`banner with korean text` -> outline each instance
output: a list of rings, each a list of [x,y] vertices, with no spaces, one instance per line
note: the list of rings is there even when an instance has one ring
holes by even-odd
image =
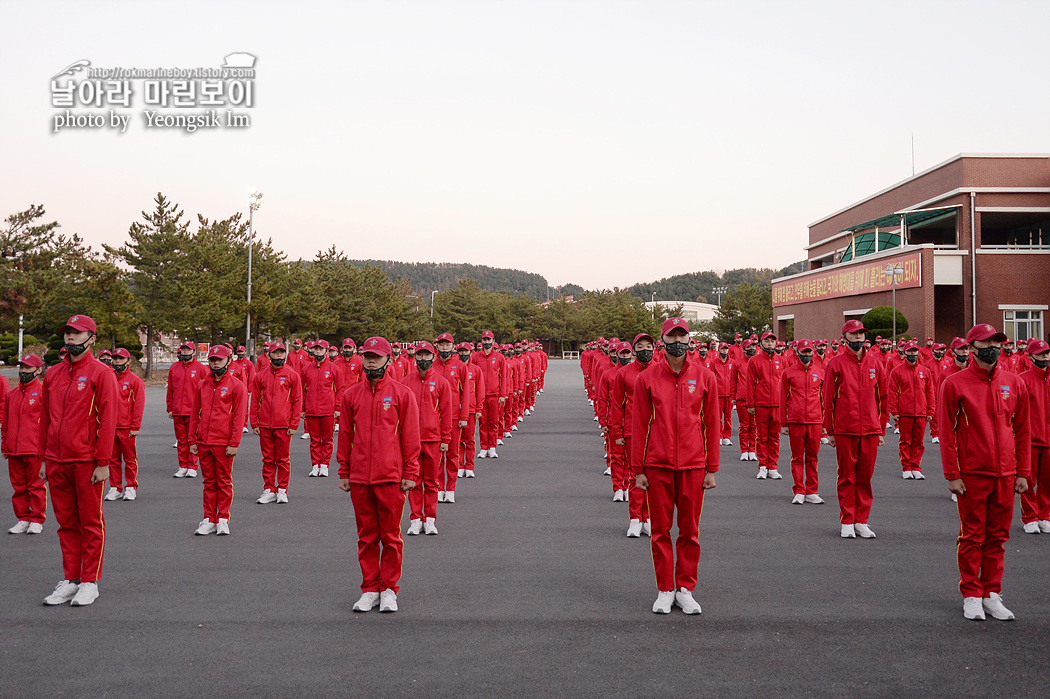
[[[921,251],[908,254],[882,258],[866,262],[862,259],[853,264],[836,267],[825,272],[815,272],[803,277],[790,279],[772,284],[772,303],[774,307],[891,290],[893,284],[891,276],[886,274],[887,267],[899,265],[903,273],[897,275],[897,289],[921,287]]]

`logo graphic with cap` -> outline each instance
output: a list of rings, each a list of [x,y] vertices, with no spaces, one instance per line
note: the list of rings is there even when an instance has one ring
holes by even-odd
[[[374,347],[378,342],[378,340],[374,338],[369,341],[369,345]]]

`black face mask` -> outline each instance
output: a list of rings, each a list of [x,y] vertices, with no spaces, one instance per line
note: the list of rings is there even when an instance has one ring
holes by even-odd
[[[815,350],[817,355],[822,356],[826,353],[826,348],[818,348]]]
[[[395,358],[395,359],[399,357],[401,353],[400,350],[393,350],[392,353],[393,358]]]
[[[452,356],[453,352],[451,351],[439,351],[438,353],[439,357],[443,360],[447,360],[448,359]]]
[[[31,383],[36,377],[35,372],[19,372],[19,379],[20,383],[25,384]]]
[[[286,358],[276,359],[278,358],[271,358],[270,362],[273,367],[279,368],[285,365],[286,361]]]
[[[349,358],[353,356],[353,352],[350,350],[345,350],[341,353],[344,357]]]
[[[312,356],[316,362],[320,364],[327,356],[327,354],[323,354],[317,355],[316,354]]]
[[[812,360],[812,354],[799,354],[798,357],[799,361],[804,365],[808,365]]]
[[[890,346],[887,346],[883,345],[885,346],[880,346],[880,351],[884,354],[888,353],[890,349]]]
[[[220,378],[226,374],[229,367],[229,363],[221,368],[209,367],[211,372],[216,379]]]
[[[118,374],[120,374],[127,370],[129,364],[124,364],[118,365],[114,364],[113,367]]]
[[[618,358],[620,365],[625,366],[631,363],[631,362],[633,358],[631,357],[622,357]]]
[[[772,348],[762,347],[763,352],[764,352],[771,357],[774,352],[774,348]]]
[[[864,347],[864,342],[860,340],[855,341],[848,341],[846,343],[853,352],[858,352]]]
[[[104,357],[106,358],[100,358],[100,362],[108,366],[112,366],[112,359],[108,357]]]
[[[652,360],[654,352],[654,350],[650,349],[646,349],[642,350],[636,350],[636,356],[638,361],[644,364],[646,364]]]
[[[956,362],[962,364],[966,364],[968,360],[968,354],[963,354],[957,353],[953,351],[953,356]]]
[[[430,369],[433,363],[434,359],[424,360],[420,359],[416,359],[416,364],[419,369],[424,372]]]
[[[377,380],[382,378],[385,374],[389,363],[388,363],[377,369],[364,369],[364,373],[366,377],[371,380]]]
[[[244,360],[246,357],[246,353],[237,353],[237,355],[236,356],[238,360]]]
[[[706,358],[707,355],[709,351],[710,350],[701,348],[701,349],[697,350],[701,358]]]
[[[775,348],[774,351],[776,354],[780,355],[783,353],[784,349],[779,347],[777,348]]]
[[[193,358],[192,354],[187,355],[185,354],[179,354],[178,356],[180,361],[186,363],[190,362]]]
[[[666,353],[674,357],[680,357],[685,355],[688,350],[688,343],[684,342],[672,342],[665,345]]]
[[[945,353],[944,351],[936,351],[932,353],[934,357],[939,360],[943,358]]]
[[[459,353],[458,355],[461,361],[465,363],[469,363],[470,355],[467,353]]]
[[[753,357],[756,353],[756,351],[753,347],[743,350],[745,351],[745,355],[749,357]]]
[[[989,365],[993,365],[997,363],[1001,353],[1001,348],[997,347],[987,347],[976,350],[976,357],[982,362]]]
[[[84,343],[78,344],[65,344],[64,347],[71,357],[78,357],[84,353],[87,349],[87,342],[92,338],[88,338]]]
[[[720,351],[719,354],[722,360],[726,360],[728,357],[728,351]]]
[[[1047,369],[1050,364],[1050,359],[1046,360],[1039,360],[1033,358],[1032,362],[1034,366],[1040,369]]]
[[[911,364],[915,364],[918,360],[918,355],[914,355],[906,354],[905,356],[905,360]]]

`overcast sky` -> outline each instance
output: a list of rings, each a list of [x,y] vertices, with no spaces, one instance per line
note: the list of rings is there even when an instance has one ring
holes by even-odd
[[[917,172],[962,152],[1049,152],[1050,2],[763,2],[463,1],[215,2],[100,2],[6,2],[0,14],[6,37],[0,44],[0,214],[6,216],[40,202],[67,232],[79,232],[90,244],[118,244],[160,190],[194,216],[221,218],[247,208],[247,192],[256,187],[265,194],[256,229],[294,260],[335,244],[353,258],[464,262],[542,273],[552,283],[607,289],[693,271],[754,266],[780,267],[804,258],[807,224],[912,174],[912,134]],[[97,67],[218,67],[234,51],[256,55],[255,101],[250,128],[197,131],[145,129],[142,95],[133,97],[129,130],[83,129],[52,133],[51,76],[80,58]],[[203,109],[161,110],[195,115]]]

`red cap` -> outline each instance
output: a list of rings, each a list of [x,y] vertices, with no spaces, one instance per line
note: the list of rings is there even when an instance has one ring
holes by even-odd
[[[768,338],[776,339],[776,336],[774,332],[770,331],[765,331],[761,336],[761,340],[764,340]]]
[[[798,341],[796,345],[795,350],[797,352],[808,349],[813,351],[814,347],[813,342],[807,339],[803,339]]]
[[[684,330],[688,333],[689,329],[688,323],[683,318],[673,317],[668,319],[662,324],[661,335],[664,336],[676,328],[680,328]]]
[[[1028,342],[1027,349],[1027,353],[1031,355],[1038,355],[1050,351],[1050,345],[1046,341],[1038,340],[1032,340]]]
[[[494,339],[494,334],[490,331],[484,331],[482,334],[482,339]]]
[[[633,341],[632,346],[640,341],[644,339],[649,341],[655,345],[655,341],[653,337],[647,333],[642,333],[637,334]]]
[[[351,347],[356,349],[356,344],[353,339],[349,338],[345,338],[342,343],[342,347]]]
[[[742,334],[738,333],[734,335],[734,340],[737,338],[742,338]]]
[[[89,331],[92,333],[97,333],[97,327],[95,321],[88,316],[84,315],[74,315],[67,320],[67,322],[63,327],[63,333],[67,328],[71,328],[77,331]]]
[[[108,349],[104,349],[98,354],[99,358],[103,357],[104,356],[111,356],[114,354]]]
[[[449,333],[443,333],[437,337],[434,342],[436,343],[445,340],[449,341],[454,343],[454,337]]]
[[[904,346],[904,350],[907,351],[913,349],[918,350],[919,348],[918,342],[913,340],[914,341],[907,342]]]
[[[124,348],[118,348],[112,352],[113,357],[119,357],[129,359],[131,358],[130,352]]]
[[[366,354],[370,353],[382,356],[391,356],[391,347],[389,342],[383,337],[371,337],[364,341],[361,346],[361,353]]]
[[[179,350],[184,348],[188,348],[196,352],[196,344],[191,341],[185,341],[179,346]]]
[[[19,366],[24,366],[32,368],[43,368],[43,362],[41,358],[34,354],[26,354],[21,360],[16,363]]]
[[[437,354],[436,350],[433,345],[429,342],[424,341],[416,347],[416,353],[423,352],[429,352],[435,355]]]
[[[273,342],[268,344],[268,352],[273,352],[278,350],[282,350],[287,351],[287,348],[285,344],[281,342]]]
[[[927,337],[926,340],[932,342],[934,338],[930,337]]]
[[[231,357],[231,351],[226,345],[215,345],[211,347],[208,355],[208,359],[218,358],[221,359]]]
[[[1004,333],[998,332],[991,324],[977,324],[967,334],[965,340],[968,345],[976,341],[995,340],[1001,342],[1005,342],[1009,339]]]
[[[853,319],[855,320],[848,320],[842,327],[842,334],[864,332],[868,332],[861,321]]]
[[[946,350],[947,346],[943,343],[935,343],[932,349],[935,350]]]
[[[748,339],[752,340],[753,342],[757,342],[759,338],[758,339],[758,335],[753,333]]]
[[[244,346],[240,345],[236,347],[236,352],[246,351],[246,349]]]
[[[747,339],[743,341],[742,346],[745,349],[751,347],[754,343],[751,339]]]
[[[633,347],[631,343],[626,341],[623,341],[617,344],[617,353],[624,352],[624,351],[631,352],[633,351]]]

